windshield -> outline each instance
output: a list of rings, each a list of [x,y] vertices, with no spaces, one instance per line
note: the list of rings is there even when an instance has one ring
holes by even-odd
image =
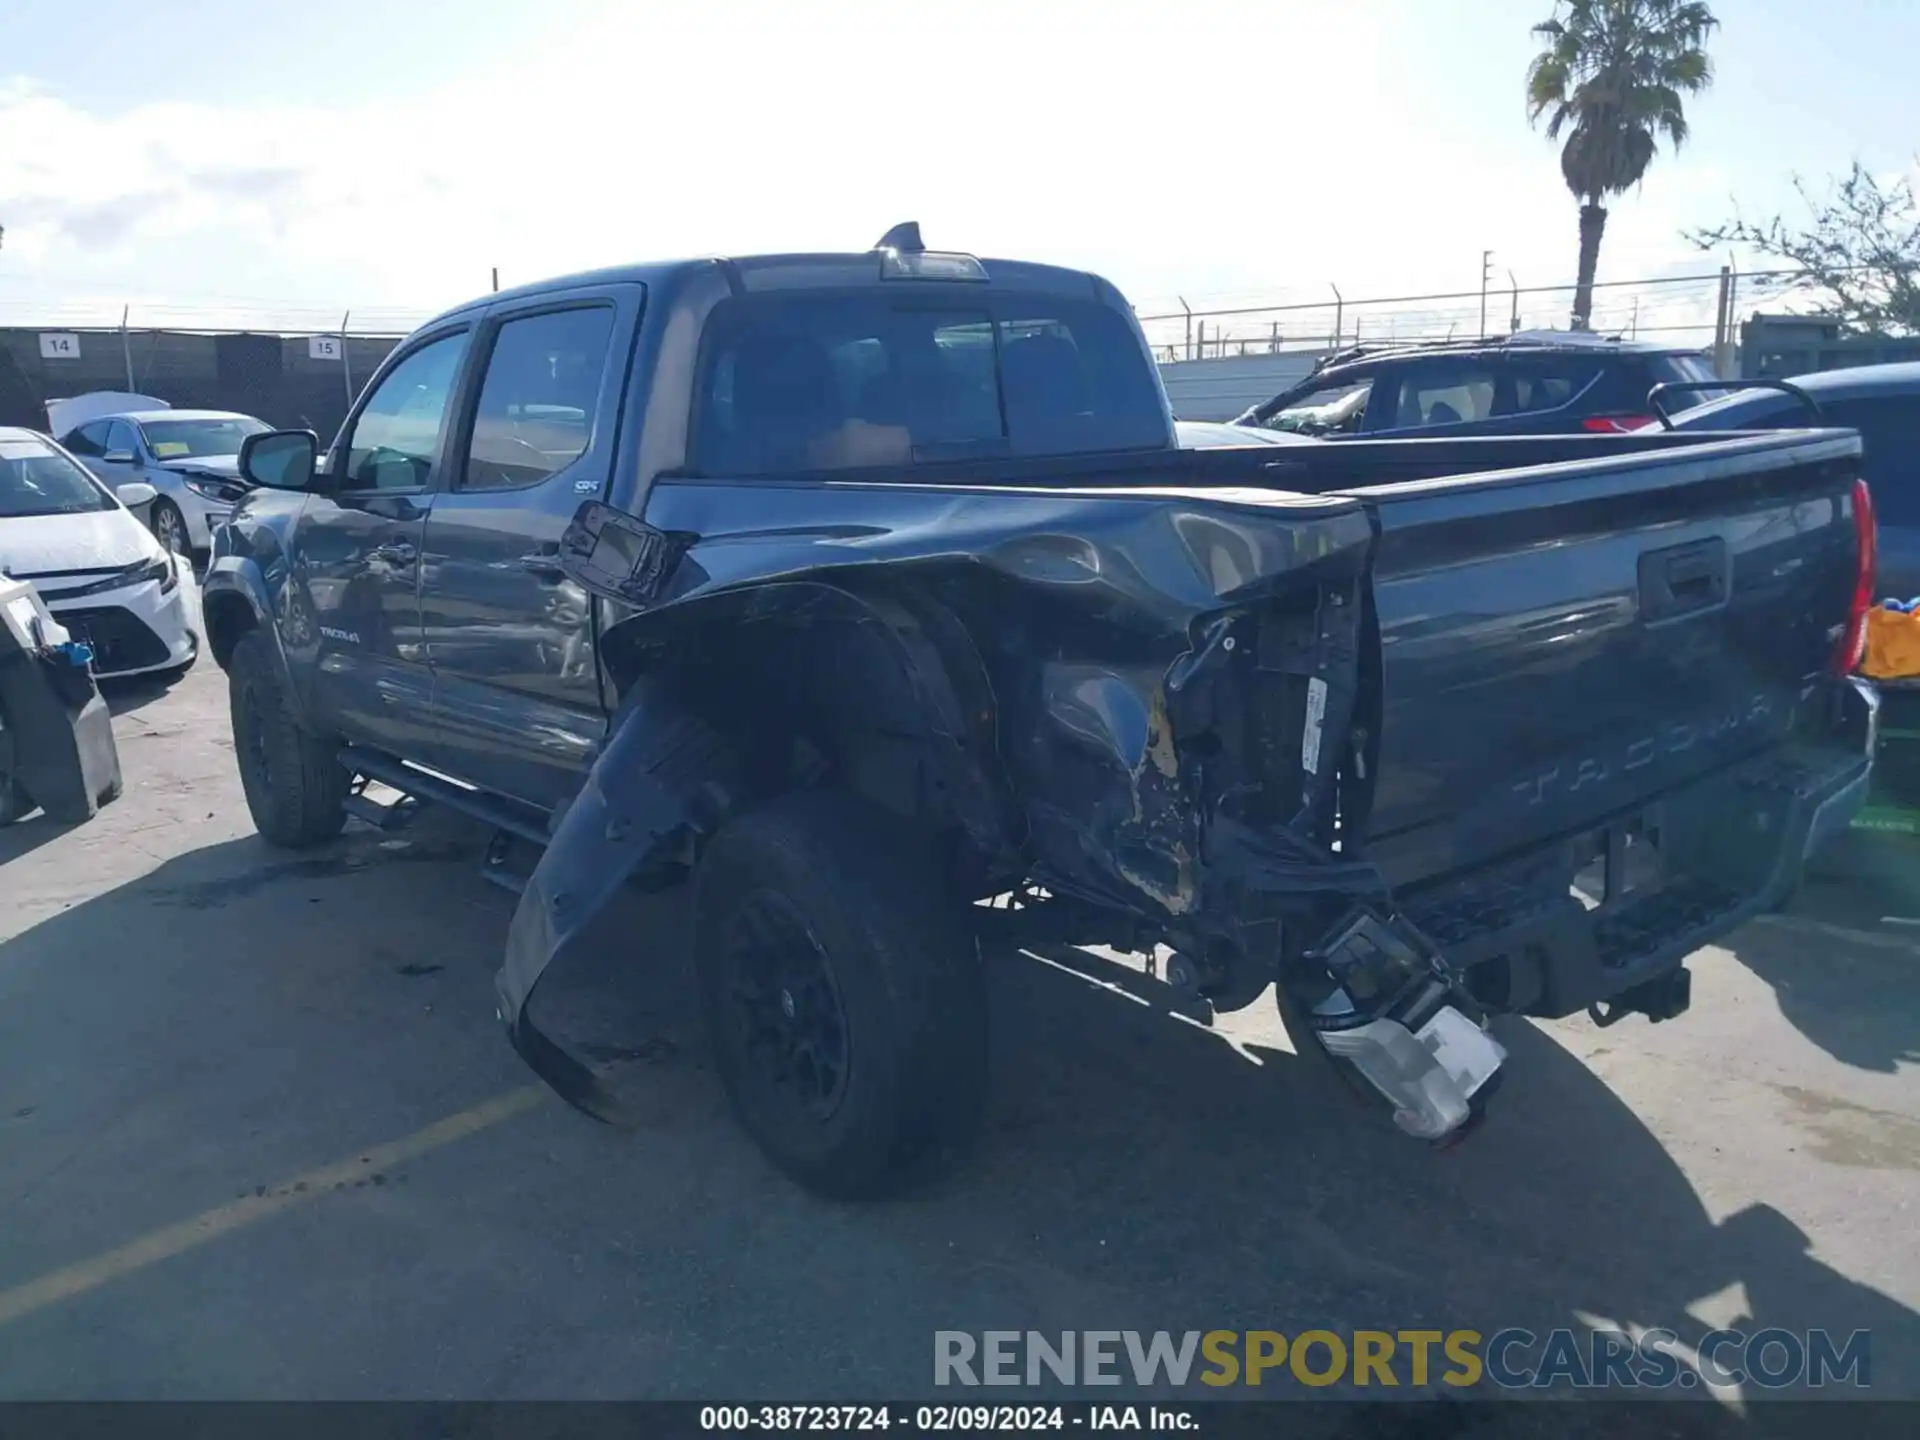
[[[116,508],[116,502],[79,466],[39,440],[23,439],[0,439],[0,519],[96,512]]]
[[[141,422],[148,445],[156,459],[164,460],[233,456],[238,454],[243,440],[249,435],[267,432],[272,427],[252,417],[234,416],[196,419],[175,419]]]
[[[1315,391],[1272,415],[1265,423],[1271,429],[1308,435],[1347,434],[1358,431],[1371,390],[1372,378],[1366,378]]]

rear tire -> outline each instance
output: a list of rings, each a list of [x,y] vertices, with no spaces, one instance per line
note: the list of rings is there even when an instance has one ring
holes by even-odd
[[[694,949],[704,1011],[719,1073],[738,1119],[772,1160],[805,1188],[837,1199],[873,1198],[955,1155],[976,1128],[986,1088],[986,1024],[983,976],[967,916],[925,835],[883,810],[838,792],[808,791],[786,795],[727,824],[709,845],[695,877]]]
[[[343,807],[352,777],[337,763],[338,742],[310,734],[296,722],[265,634],[255,629],[242,636],[233,649],[229,667],[230,710],[236,757],[249,810],[260,835],[273,845],[294,850],[311,848],[338,836],[346,821]]]

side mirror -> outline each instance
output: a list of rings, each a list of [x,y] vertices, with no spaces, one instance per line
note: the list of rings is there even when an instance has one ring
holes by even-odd
[[[318,440],[314,432],[305,429],[259,433],[245,437],[239,454],[238,468],[242,477],[253,485],[276,489],[302,491],[311,489],[316,467]]]
[[[117,486],[114,493],[123,505],[130,510],[137,510],[152,503],[157,497],[158,493],[154,486],[144,482],[129,482]]]
[[[103,464],[126,465],[134,464],[136,458],[132,450],[108,450],[102,454],[101,459]]]

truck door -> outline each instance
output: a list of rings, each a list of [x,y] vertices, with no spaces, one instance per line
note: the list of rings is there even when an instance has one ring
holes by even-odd
[[[435,677],[436,767],[485,789],[549,808],[571,792],[605,728],[589,595],[565,576],[558,563],[559,538],[582,502],[601,496],[610,472],[625,369],[644,288],[628,284],[546,294],[489,311],[476,347],[482,359],[454,460],[425,527],[421,622]]]
[[[465,328],[425,336],[390,363],[351,416],[329,455],[329,487],[311,496],[293,535],[292,603],[303,611],[288,618],[290,638],[313,649],[311,704],[320,718],[352,740],[412,755],[431,739],[431,678],[421,637],[418,595],[421,537],[446,446],[447,422],[470,335]]]

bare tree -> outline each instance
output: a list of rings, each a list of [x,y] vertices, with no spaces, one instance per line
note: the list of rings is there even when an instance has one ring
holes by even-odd
[[[1903,178],[1884,185],[1856,160],[1845,177],[1830,182],[1825,196],[1815,197],[1798,175],[1793,183],[1808,212],[1808,220],[1795,226],[1779,215],[1757,223],[1736,215],[1720,226],[1686,232],[1686,238],[1705,250],[1736,244],[1797,266],[1805,272],[1805,284],[1823,295],[1830,311],[1851,329],[1893,335],[1920,334],[1920,215],[1911,181]]]

